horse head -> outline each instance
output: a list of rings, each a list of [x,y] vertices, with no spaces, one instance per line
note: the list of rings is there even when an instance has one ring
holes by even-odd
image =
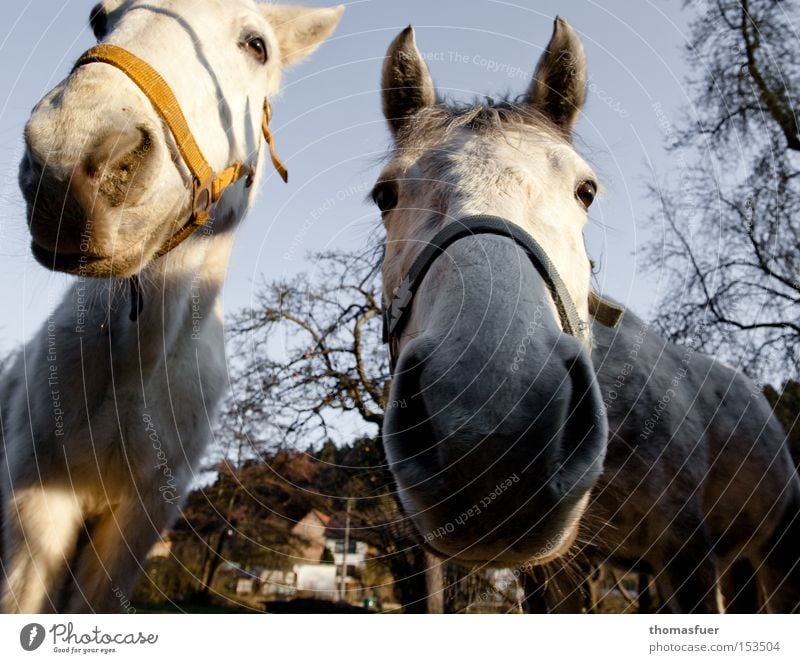
[[[279,90],[282,69],[310,54],[335,29],[344,8],[324,9],[267,4],[243,0],[105,0],[93,9],[89,20],[100,46],[87,52],[70,74],[37,104],[25,128],[25,152],[20,168],[19,181],[27,203],[33,254],[45,267],[88,276],[130,277],[179,243],[212,216],[214,233],[228,230],[244,215],[253,197],[262,161],[262,134],[269,139],[269,98]]]
[[[532,560],[544,561],[564,551],[572,543],[590,491],[602,470],[607,427],[589,352],[590,264],[581,234],[598,187],[596,175],[572,145],[572,132],[585,98],[587,79],[584,51],[574,30],[559,18],[526,92],[517,100],[455,107],[441,102],[410,27],[399,35],[389,48],[383,72],[383,109],[395,142],[391,158],[372,193],[381,210],[387,237],[383,266],[384,294],[388,306],[387,329],[395,362],[390,401],[407,405],[387,409],[383,432],[386,451],[404,508],[427,543],[438,552],[466,562],[493,562],[506,565]]]

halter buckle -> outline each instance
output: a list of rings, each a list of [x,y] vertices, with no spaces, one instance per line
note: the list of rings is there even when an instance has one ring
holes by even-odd
[[[194,185],[192,209],[192,216],[195,218],[203,214],[207,215],[213,202],[212,186],[214,179],[213,173],[206,181],[201,183],[198,178],[194,178]]]

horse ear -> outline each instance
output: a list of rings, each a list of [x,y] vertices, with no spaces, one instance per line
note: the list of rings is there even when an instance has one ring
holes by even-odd
[[[574,29],[562,18],[556,17],[553,33],[549,43],[539,61],[526,100],[556,124],[566,136],[570,137],[586,99],[587,79],[587,68],[585,55],[581,41]]]
[[[102,41],[109,33],[109,24],[114,17],[110,16],[122,6],[124,0],[104,0],[99,2],[90,10],[89,23],[95,37],[98,41]]]
[[[95,37],[98,41],[102,40],[107,34],[108,15],[102,3],[98,3],[91,10],[89,19],[89,23]]]
[[[384,115],[395,136],[406,126],[410,117],[420,110],[436,104],[436,90],[428,67],[416,46],[413,27],[409,26],[395,38],[388,50],[382,73],[383,107]]]
[[[344,4],[331,8],[321,8],[276,4],[264,4],[261,9],[275,32],[279,43],[282,63],[285,67],[307,57],[318,48],[320,44],[334,32],[345,9]]]

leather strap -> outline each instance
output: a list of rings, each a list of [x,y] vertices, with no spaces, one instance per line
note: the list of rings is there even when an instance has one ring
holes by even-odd
[[[574,303],[561,277],[542,247],[527,232],[503,218],[489,215],[476,215],[464,218],[448,225],[435,235],[416,259],[393,295],[391,303],[384,307],[383,317],[384,329],[384,342],[389,344],[394,364],[394,349],[391,340],[399,338],[407,321],[411,303],[425,276],[435,261],[455,242],[466,237],[490,234],[509,238],[522,248],[550,291],[560,319],[563,331],[584,340],[587,335],[587,324],[581,320]],[[614,326],[618,324],[624,309],[605,300],[592,291],[589,300],[590,313],[603,324]]]
[[[595,291],[591,291],[589,297],[589,313],[597,322],[607,327],[614,328],[618,326],[625,312],[625,308],[603,297]]]
[[[492,234],[512,239],[526,254],[550,291],[560,318],[562,327],[566,333],[584,338],[587,325],[580,319],[575,306],[558,272],[540,245],[524,230],[502,218],[488,215],[476,215],[461,219],[448,225],[435,235],[416,259],[394,294],[391,304],[385,310],[385,340],[392,336],[399,336],[406,321],[410,304],[425,275],[438,257],[451,245],[462,238],[479,235]]]

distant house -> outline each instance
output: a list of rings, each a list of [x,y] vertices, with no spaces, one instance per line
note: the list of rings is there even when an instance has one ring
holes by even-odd
[[[172,548],[172,543],[168,531],[164,531],[161,535],[160,539],[153,545],[147,554],[147,559],[160,558],[167,558],[170,556]]]
[[[347,532],[347,524],[344,517],[337,517],[330,520],[325,533],[325,546],[333,556],[333,562],[337,570],[337,577],[341,577],[341,569],[346,566],[346,576],[354,580],[358,578],[365,567],[369,546],[365,541],[361,540],[360,536],[362,529],[357,523],[351,521],[349,532]],[[345,538],[347,538],[347,550],[345,550]]]
[[[331,517],[314,508],[292,527],[291,533],[302,542],[301,546],[298,550],[298,556],[308,563],[317,563],[321,561],[326,544],[326,531]]]
[[[298,595],[333,600],[342,600],[342,570],[346,565],[344,587],[347,598],[358,599],[361,587],[360,578],[365,566],[369,545],[359,537],[359,529],[355,523],[351,523],[346,551],[345,543],[346,522],[344,518],[334,518],[314,508],[292,527],[291,533],[300,541],[296,554],[297,560],[292,571],[264,570],[260,572],[260,583],[253,582],[251,577],[241,577],[237,586],[237,592],[244,595],[256,592],[259,584],[261,594],[271,596],[294,596]]]
[[[290,571],[271,569],[265,569],[261,571],[260,580],[261,593],[267,595],[276,596],[291,596],[295,594],[299,583],[297,569],[299,565],[295,565],[295,570]]]
[[[307,596],[314,596],[330,600],[336,600],[338,591],[337,578],[337,567],[331,564],[299,564],[294,567],[296,578],[296,591]]]
[[[256,588],[256,579],[251,576],[242,575],[237,578],[236,585],[236,594],[239,596],[245,596],[253,594]]]

